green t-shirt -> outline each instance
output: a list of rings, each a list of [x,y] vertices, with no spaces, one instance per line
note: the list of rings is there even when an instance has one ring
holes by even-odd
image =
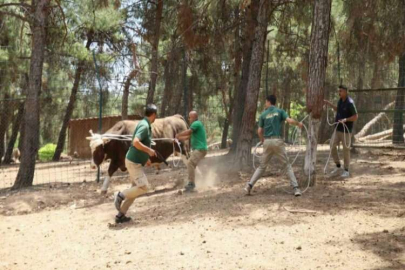
[[[149,158],[149,155],[145,152],[141,151],[137,149],[133,146],[133,141],[136,136],[141,142],[143,144],[148,147],[150,147],[152,139],[152,135],[151,126],[148,119],[146,118],[145,118],[139,122],[136,128],[132,138],[131,145],[127,153],[126,158],[131,161],[135,163],[145,165]]]
[[[191,148],[194,150],[206,150],[208,149],[207,145],[206,136],[206,132],[204,127],[201,121],[197,120],[191,124],[190,129],[192,130],[191,141]]]
[[[271,106],[263,112],[260,116],[259,121],[259,127],[264,128],[264,137],[274,137],[281,136],[281,128],[283,123],[288,117],[287,113],[285,111],[274,106]]]

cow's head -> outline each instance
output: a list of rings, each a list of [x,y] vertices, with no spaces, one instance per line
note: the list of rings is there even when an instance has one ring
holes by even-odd
[[[91,137],[86,137],[86,139],[90,141],[90,146],[92,153],[92,167],[101,165],[105,159],[106,154],[104,150],[104,145],[109,142],[109,140],[105,138],[104,138],[99,134],[94,134],[91,129],[90,131]]]

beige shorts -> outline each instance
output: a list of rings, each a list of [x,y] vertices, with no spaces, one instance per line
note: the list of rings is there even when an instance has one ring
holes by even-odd
[[[150,185],[144,172],[143,166],[140,164],[135,163],[127,159],[125,159],[125,164],[129,174],[130,178],[131,181],[134,186],[141,187],[145,186],[149,188]]]

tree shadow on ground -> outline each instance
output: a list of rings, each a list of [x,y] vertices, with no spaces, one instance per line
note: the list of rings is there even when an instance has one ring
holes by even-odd
[[[275,226],[279,225],[288,226],[308,222],[305,218],[309,216],[328,215],[338,215],[343,212],[358,211],[389,218],[404,215],[405,213],[402,209],[404,200],[403,190],[405,186],[405,182],[395,183],[377,183],[365,183],[358,187],[354,184],[329,183],[322,180],[316,187],[310,189],[301,197],[296,198],[282,190],[288,186],[280,185],[280,179],[271,178],[261,182],[256,186],[252,196],[245,196],[242,182],[225,185],[194,193],[181,195],[170,193],[158,198],[151,197],[147,202],[147,206],[135,203],[129,214],[135,214],[137,222],[123,226],[123,228],[134,226],[139,227],[167,224],[185,223],[207,217],[216,219],[224,224],[231,223],[241,226],[248,226],[262,224],[268,226]],[[295,208],[299,213],[291,213]]]
[[[131,209],[141,221],[139,226],[145,226],[166,223],[188,222],[191,220],[209,216],[224,222],[233,222],[248,226],[254,224],[294,224],[298,222],[305,222],[299,217],[311,215],[333,215],[345,211],[364,211],[377,215],[391,217],[404,213],[402,207],[404,200],[403,191],[405,187],[405,181],[389,182],[382,174],[384,169],[380,169],[380,174],[367,168],[367,164],[360,164],[354,168],[355,173],[366,172],[370,174],[345,181],[333,181],[319,175],[317,185],[311,188],[300,198],[295,198],[283,190],[291,191],[285,176],[276,173],[270,168],[263,179],[258,182],[254,189],[253,196],[245,196],[243,189],[244,185],[251,175],[230,170],[230,160],[225,156],[207,158],[208,163],[207,168],[214,170],[216,180],[213,185],[203,188],[198,193],[179,195],[173,183],[168,179],[169,171],[156,175],[148,175],[153,181],[157,181],[163,189],[148,194],[144,198],[136,200]],[[32,212],[38,212],[46,209],[50,210],[79,201],[76,208],[92,208],[107,203],[112,205],[112,192],[103,197],[97,191],[100,184],[93,182],[55,185],[51,189],[49,185],[37,185],[23,192],[42,193],[43,197],[34,206]],[[292,209],[307,209],[316,212],[312,214],[293,214],[287,211],[285,207]],[[13,194],[15,201],[19,200],[18,192],[12,192],[8,189],[0,190],[0,196]],[[184,177],[185,170],[175,170],[171,175],[175,178]],[[298,179],[305,177],[299,169],[295,167]],[[115,181],[114,184],[128,184],[128,179]],[[262,209],[264,217],[255,214],[258,209]],[[22,198],[28,200],[36,199],[35,195]],[[202,179],[197,185],[204,183],[208,179]],[[50,198],[50,203],[44,202],[44,198]],[[0,205],[4,204],[4,200],[0,200]],[[16,212],[7,215],[21,214]],[[208,175],[210,171],[202,171]]]
[[[405,269],[405,227],[404,227],[391,231],[386,230],[381,232],[360,235],[352,240],[356,243],[361,246],[363,250],[370,251],[381,258],[386,262],[387,266],[382,268],[375,268],[381,270],[386,270]]]
[[[113,195],[111,190],[106,194],[100,194],[99,190],[101,183],[93,182],[80,182],[70,183],[56,182],[49,184],[40,184],[27,188],[19,190],[12,190],[9,188],[0,189],[0,215],[8,216],[29,214],[58,209],[71,205],[72,209],[82,209],[95,207],[107,203],[112,203]],[[158,186],[153,190],[140,197],[149,197],[177,190],[174,184],[169,184],[162,186]],[[120,185],[124,184],[128,184],[128,179],[114,179],[114,184]]]

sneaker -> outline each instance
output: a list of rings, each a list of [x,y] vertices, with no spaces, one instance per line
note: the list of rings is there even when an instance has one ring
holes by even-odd
[[[294,196],[297,197],[302,195],[302,194],[299,188],[297,187],[295,187],[293,191],[294,192]]]
[[[336,175],[341,171],[342,171],[342,168],[341,167],[337,167],[333,170],[332,170],[330,174],[333,176]]]
[[[119,213],[121,209],[121,205],[122,203],[125,199],[125,197],[123,193],[119,192],[115,195],[114,202],[115,207]]]
[[[189,182],[185,187],[185,192],[190,192],[194,191],[195,187],[195,183],[191,182]]]
[[[341,175],[342,178],[346,178],[350,177],[350,175],[349,171],[344,170],[342,174]]]
[[[120,214],[116,215],[115,220],[115,221],[117,224],[124,223],[128,222],[132,220],[131,218],[124,215],[118,215]]]
[[[253,186],[249,183],[247,183],[244,189],[246,193],[246,195],[251,195],[251,191]]]

